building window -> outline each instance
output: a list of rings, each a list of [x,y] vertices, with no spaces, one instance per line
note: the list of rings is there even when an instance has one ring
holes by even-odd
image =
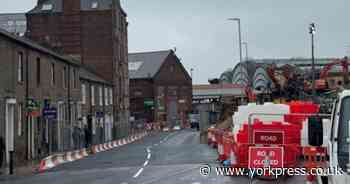
[[[51,84],[54,85],[55,85],[55,65],[53,62],[51,65]]]
[[[17,67],[18,73],[18,82],[23,82],[23,54],[24,53],[20,52],[18,54],[18,67],[17,65],[18,69]]]
[[[110,104],[113,105],[113,91],[111,88],[109,91],[109,96]]]
[[[91,86],[91,105],[94,106],[95,104],[95,93],[94,90],[95,92],[94,86]]]
[[[76,88],[76,84],[75,79],[76,81],[75,77],[76,73],[75,69],[73,69],[72,76],[72,88],[75,89]]]
[[[22,104],[18,104],[18,128],[17,126],[18,132],[18,136],[22,136],[22,118],[23,120],[22,115]]]
[[[85,84],[82,84],[81,86],[82,100],[82,104],[86,104],[86,88]]]
[[[96,2],[92,2],[91,7],[93,9],[99,8],[98,7],[98,2],[94,1]]]
[[[67,69],[68,68],[64,67],[62,72],[62,76],[63,88],[67,88],[67,80],[65,79],[67,79],[66,75],[67,77]]]
[[[73,79],[74,77],[73,82],[74,89],[77,88],[78,84],[78,79],[77,70],[75,69],[73,69]]]
[[[102,87],[99,87],[99,105],[102,106],[103,104],[103,92]]]
[[[104,93],[105,105],[109,105],[109,92],[108,88],[105,87],[104,89]]]
[[[41,71],[40,58],[37,58],[36,63],[36,68],[37,72],[36,77],[38,87],[39,86],[41,82]]]
[[[52,10],[53,6],[52,4],[43,4],[42,6],[42,10]]]

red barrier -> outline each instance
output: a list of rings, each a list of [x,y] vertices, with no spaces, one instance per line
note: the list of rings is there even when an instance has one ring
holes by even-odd
[[[234,138],[232,133],[230,132],[224,132],[223,137],[223,155],[220,160],[220,157],[219,160],[222,161],[229,159],[227,158],[230,158],[231,150],[234,143]]]
[[[217,142],[217,150],[219,155],[218,160],[223,161],[224,159],[223,143],[223,137],[224,131],[219,129],[215,131],[215,138]]]

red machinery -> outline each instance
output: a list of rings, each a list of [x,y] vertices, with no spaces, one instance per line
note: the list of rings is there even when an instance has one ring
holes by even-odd
[[[325,80],[329,72],[334,66],[339,65],[342,67],[342,71],[344,78],[344,84],[347,84],[349,79],[349,73],[348,69],[349,63],[347,57],[346,57],[342,59],[337,59],[330,63],[326,65],[325,65],[320,74],[320,79],[316,81],[316,88],[320,90],[323,90],[327,88],[326,81],[327,80]]]

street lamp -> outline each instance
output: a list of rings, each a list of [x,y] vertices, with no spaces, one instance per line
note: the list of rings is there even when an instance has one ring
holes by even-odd
[[[312,59],[312,97],[314,101],[316,96],[315,81],[315,65],[314,48],[314,36],[316,33],[316,28],[314,23],[311,23],[309,26],[309,33],[311,36],[311,43]]]
[[[191,67],[190,71],[192,83],[193,83],[193,73],[194,69],[192,68]]]
[[[245,50],[246,54],[245,52],[246,55],[245,58],[246,56],[245,60],[247,63],[248,59],[248,43],[246,42],[242,42],[242,45],[245,45]]]
[[[237,21],[238,25],[239,40],[239,48],[240,58],[240,62],[242,62],[242,48],[241,29],[240,18],[228,18],[229,21]]]

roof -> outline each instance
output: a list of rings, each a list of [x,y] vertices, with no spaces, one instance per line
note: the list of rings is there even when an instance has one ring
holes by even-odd
[[[245,94],[245,88],[242,86],[234,84],[212,84],[210,85],[193,85],[193,99],[202,99],[213,98],[211,97],[217,98],[225,96],[244,96]]]
[[[62,12],[63,8],[63,0],[42,0],[44,1],[40,4],[36,6],[31,10],[27,13],[29,14],[44,13],[50,12],[53,13],[57,13]],[[112,0],[80,0],[80,7],[82,11],[87,11],[106,10],[110,10],[112,6]],[[50,4],[52,5],[52,9],[50,10],[43,10],[42,7],[46,4]],[[124,13],[126,15],[125,11],[121,8],[120,4],[120,0],[114,0],[116,4],[116,6],[120,8],[123,14]],[[97,4],[96,8],[93,8],[92,6],[94,2],[97,2]]]
[[[10,33],[3,29],[0,29],[0,36],[6,37],[7,38],[19,44],[37,51],[51,56],[61,61],[72,65],[79,66],[79,65],[75,60],[74,58],[66,56],[63,56],[57,53],[38,44],[33,41],[28,39],[24,37],[20,37]]]
[[[195,90],[196,89],[202,90],[200,89],[230,89],[243,88],[245,87],[240,85],[234,84],[202,84],[198,85],[193,85],[193,89]]]
[[[142,79],[153,78],[167,58],[173,51],[171,50],[164,50],[162,51],[147,52],[133,53],[129,53],[128,57],[129,65],[129,75],[130,79]]]
[[[96,73],[95,71],[91,69],[86,66],[81,66],[80,69],[80,78],[83,79],[95,82],[102,83],[109,85],[113,85],[111,83],[105,80],[97,74]]]

